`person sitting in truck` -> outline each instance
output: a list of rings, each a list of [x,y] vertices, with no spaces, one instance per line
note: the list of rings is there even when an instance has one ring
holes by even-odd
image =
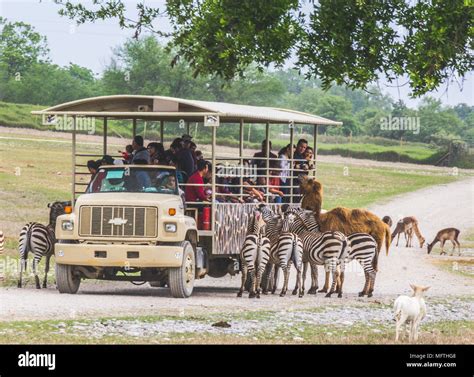
[[[165,157],[165,151],[162,143],[154,142],[152,142],[147,145],[147,149],[150,155],[150,164],[157,165],[166,165],[168,164]]]
[[[189,177],[185,191],[185,198],[187,202],[209,202],[210,199],[208,195],[205,194],[204,189],[204,182],[203,177],[207,175],[209,168],[209,163],[204,160],[199,160],[197,164],[197,171]]]
[[[132,164],[135,164],[137,160],[145,160],[148,165],[150,161],[150,156],[147,149],[145,148],[144,147],[144,141],[142,136],[138,135],[136,136],[135,136],[133,140],[132,145],[134,151],[133,153]]]
[[[130,144],[125,147],[125,151],[123,151],[119,150],[118,153],[120,153],[124,162],[124,164],[130,164],[133,157],[133,148],[131,144]]]

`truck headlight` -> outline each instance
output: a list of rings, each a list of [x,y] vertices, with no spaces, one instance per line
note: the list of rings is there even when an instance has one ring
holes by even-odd
[[[164,224],[165,228],[165,231],[168,232],[175,233],[177,231],[177,227],[175,223],[166,223]]]
[[[62,221],[62,230],[67,231],[72,231],[74,229],[74,225],[72,221],[68,220],[64,220],[66,221]]]

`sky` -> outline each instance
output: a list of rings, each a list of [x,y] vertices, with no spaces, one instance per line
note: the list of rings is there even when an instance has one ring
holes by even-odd
[[[98,21],[94,24],[87,24],[76,26],[75,22],[57,14],[60,7],[51,0],[0,0],[0,16],[4,17],[11,21],[21,21],[33,25],[38,32],[47,37],[52,62],[61,66],[67,65],[71,62],[89,68],[99,76],[108,64],[113,54],[113,48],[118,46],[133,36],[133,30],[120,29],[117,20]],[[474,106],[474,73],[472,72],[465,77],[461,86],[456,82],[441,86],[438,90],[429,94],[430,96],[441,100],[443,104],[453,106],[459,103],[466,103]],[[396,100],[401,99],[410,107],[416,107],[421,100],[409,98],[409,85],[403,85],[407,81],[406,77],[398,80],[399,88],[395,87],[396,83],[388,84],[383,78],[377,83],[383,92],[389,94]],[[170,31],[169,21],[165,18],[160,18],[154,21],[154,26],[161,30]],[[146,0],[146,5],[164,9],[165,0]],[[133,19],[136,0],[126,0],[129,17]],[[90,2],[82,1],[86,6]]]

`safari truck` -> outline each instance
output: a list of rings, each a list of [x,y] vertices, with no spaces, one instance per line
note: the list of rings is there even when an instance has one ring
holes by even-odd
[[[279,127],[279,139],[283,135],[289,136],[288,144],[296,144],[295,137],[311,140],[314,153],[311,169],[299,167],[292,148],[288,159],[289,191],[286,196],[290,204],[298,201],[296,177],[300,174],[315,175],[316,167],[318,128],[322,126],[336,126],[342,123],[305,113],[283,109],[192,100],[158,96],[115,95],[82,99],[31,113],[41,115],[44,123],[60,125],[62,130],[70,130],[72,135],[72,158],[71,207],[57,219],[55,252],[57,288],[60,293],[77,293],[82,279],[121,280],[139,284],[149,283],[153,287],[168,286],[173,297],[184,298],[192,294],[195,280],[207,275],[216,278],[240,272],[239,254],[246,232],[248,219],[256,205],[248,199],[249,176],[253,179],[253,188],[263,188],[265,202],[278,211],[279,203],[274,203],[268,180],[283,170],[278,159],[270,156],[270,148],[270,127]],[[122,164],[101,166],[92,178],[87,169],[86,161],[108,155],[119,159],[116,147],[124,148],[131,141],[125,140],[108,142],[111,131],[117,134],[109,125],[113,122],[123,122],[130,119],[133,137],[139,132],[145,139],[163,142],[171,140],[170,135],[165,140],[165,129],[172,130],[175,137],[182,133],[192,134],[198,140],[202,134],[210,137],[210,145],[200,148],[211,165],[211,179],[206,187],[211,192],[209,202],[185,202],[183,192],[188,184],[180,182],[177,170],[171,166]],[[259,157],[253,157],[255,151],[245,147],[244,137],[251,127],[265,126],[265,140]],[[103,139],[97,150],[91,150],[91,143],[80,143],[77,135],[85,131],[83,125],[95,124],[98,120]],[[239,131],[239,147],[225,154],[219,144],[220,135],[236,127]],[[300,131],[311,129],[312,134],[297,135],[298,127]],[[146,137],[145,132],[155,129],[154,137]],[[257,176],[265,178],[264,183],[257,184]],[[250,158],[258,168],[249,163]]]

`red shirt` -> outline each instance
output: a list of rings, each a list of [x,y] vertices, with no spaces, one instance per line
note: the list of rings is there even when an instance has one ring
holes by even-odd
[[[202,186],[186,186],[185,191],[185,197],[186,201],[190,202],[203,201],[207,201],[207,197],[204,192],[204,186],[203,188],[204,182],[202,177],[197,170],[188,180],[186,184],[198,184]]]
[[[275,187],[269,187],[275,189],[279,189],[280,185],[280,178],[278,177],[270,177],[269,180],[269,185],[272,186],[277,186]]]

